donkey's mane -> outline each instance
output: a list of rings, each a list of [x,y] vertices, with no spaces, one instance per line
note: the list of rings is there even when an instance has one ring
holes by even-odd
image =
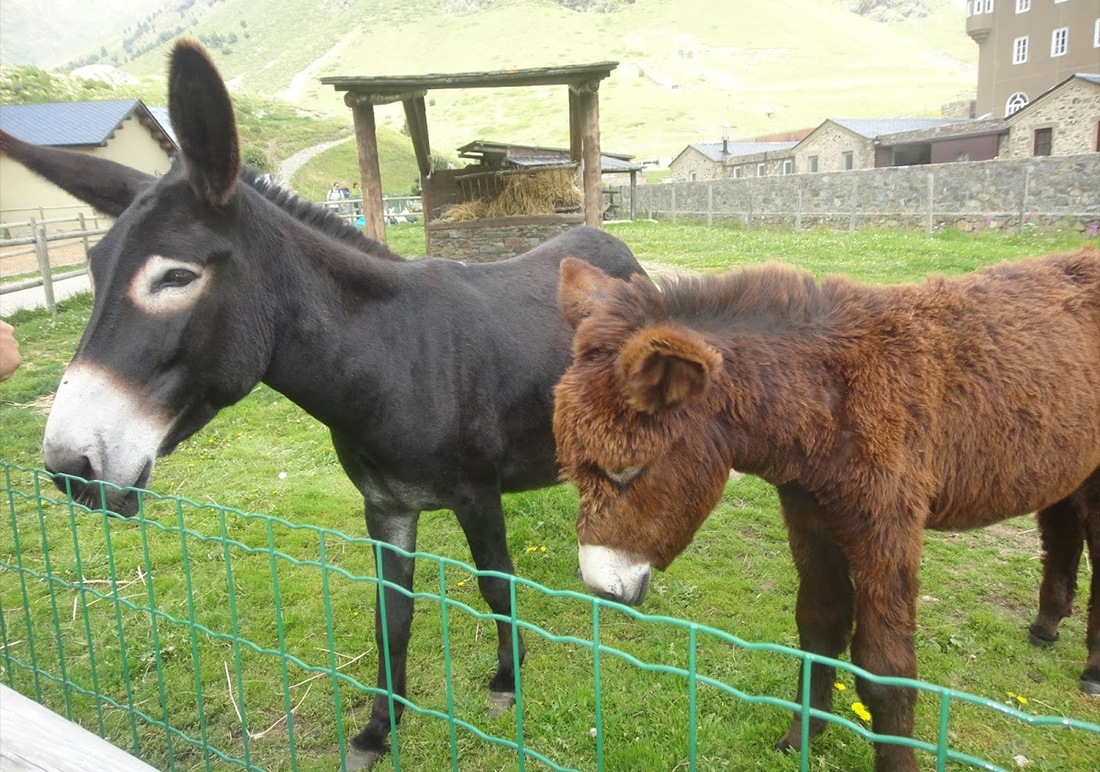
[[[876,288],[858,284],[842,277],[829,277],[818,283],[809,272],[778,264],[767,264],[760,266],[749,266],[721,275],[662,277],[658,283],[660,287],[659,302],[669,319],[700,331],[725,332],[736,330],[792,330],[835,317],[857,305],[866,310],[880,305]]]
[[[358,229],[349,224],[330,209],[302,198],[292,191],[270,181],[270,177],[246,165],[241,171],[241,181],[292,217],[318,231],[380,259],[392,261],[405,261],[402,257],[380,242],[367,237]]]

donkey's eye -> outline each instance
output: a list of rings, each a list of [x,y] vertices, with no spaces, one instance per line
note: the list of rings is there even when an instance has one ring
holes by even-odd
[[[188,269],[180,268],[172,268],[164,273],[157,283],[157,288],[163,288],[182,287],[187,285],[199,278],[197,273]]]
[[[606,476],[617,485],[621,487],[628,485],[636,479],[644,470],[644,466],[631,466],[617,471],[605,470]]]

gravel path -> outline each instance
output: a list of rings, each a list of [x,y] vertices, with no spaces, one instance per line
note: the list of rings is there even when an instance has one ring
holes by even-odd
[[[278,164],[274,180],[281,185],[288,186],[290,180],[306,162],[320,153],[330,148],[351,140],[352,136],[345,138],[315,145],[299,151]]]

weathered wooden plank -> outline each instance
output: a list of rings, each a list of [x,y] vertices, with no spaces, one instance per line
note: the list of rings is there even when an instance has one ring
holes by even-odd
[[[381,96],[421,90],[445,89],[513,87],[565,85],[575,86],[590,81],[607,77],[619,62],[606,61],[592,64],[464,73],[366,77],[352,76],[331,76],[321,78],[321,84],[333,86],[337,91],[348,91]]]
[[[430,176],[432,169],[431,155],[424,97],[420,96],[415,98],[403,101],[406,118],[415,155],[422,179]]]
[[[584,196],[584,211],[586,224],[595,227],[602,227],[601,159],[598,102],[598,91],[593,87],[578,90],[577,96],[578,102],[582,143],[582,176]]]
[[[352,93],[345,96],[345,102],[352,110],[360,169],[364,223],[364,232],[369,237],[385,243],[385,227],[374,109],[370,101],[358,99]]]
[[[0,685],[0,768],[5,772],[156,772],[155,768],[136,758],[105,740],[4,685]]]

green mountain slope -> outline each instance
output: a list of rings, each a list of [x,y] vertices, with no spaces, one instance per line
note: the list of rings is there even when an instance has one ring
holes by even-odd
[[[151,18],[140,36],[131,32],[105,45],[124,70],[142,76],[162,73],[167,42],[180,31],[207,41],[233,90],[283,97],[302,109],[351,121],[340,95],[317,81],[324,75],[387,75],[498,69],[613,60],[621,63],[601,88],[602,141],[606,148],[647,157],[675,155],[688,142],[717,140],[724,123],[734,138],[815,126],[827,117],[937,116],[942,102],[971,95],[975,87],[977,47],[965,36],[962,5],[951,0],[915,0],[880,5],[924,7],[930,13],[887,24],[848,10],[866,4],[836,0],[743,0],[721,3],[710,0],[421,0],[400,4],[382,0],[195,0],[173,6]],[[459,145],[478,138],[562,146],[568,143],[565,89],[434,91],[429,96],[428,118],[433,148],[449,154]],[[378,109],[379,124],[398,130],[404,120],[399,105]],[[612,8],[612,13],[579,12],[569,6]]]

